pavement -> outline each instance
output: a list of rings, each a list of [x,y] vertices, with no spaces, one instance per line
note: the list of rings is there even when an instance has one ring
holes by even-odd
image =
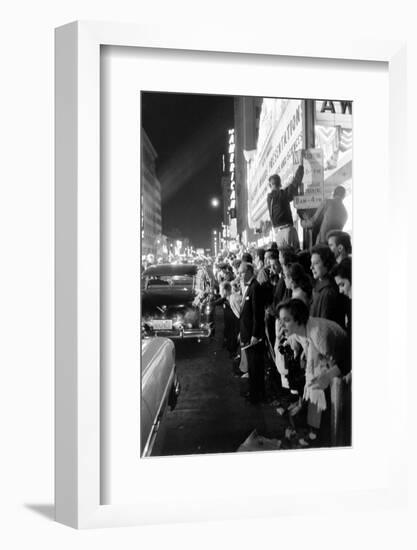
[[[222,347],[223,335],[223,310],[216,308],[216,332],[214,338],[201,341],[175,341],[177,371],[181,386],[181,392],[175,409],[166,415],[161,433],[164,439],[159,441],[155,455],[159,456],[210,453],[224,453],[235,452],[253,430],[257,430],[258,434],[270,438],[282,438],[289,425],[288,420],[280,416],[276,411],[276,405],[270,403],[257,405],[250,404],[241,394],[242,381],[234,373],[228,351]]]

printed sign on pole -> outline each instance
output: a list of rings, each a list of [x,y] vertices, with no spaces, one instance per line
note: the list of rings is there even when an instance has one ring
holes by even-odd
[[[294,207],[297,209],[313,209],[318,207],[324,199],[324,180],[323,157],[323,153],[322,149],[315,148],[298,151],[294,155],[294,160],[296,164],[300,164],[298,157],[299,155],[302,159],[304,167],[303,188],[303,194],[294,197]]]

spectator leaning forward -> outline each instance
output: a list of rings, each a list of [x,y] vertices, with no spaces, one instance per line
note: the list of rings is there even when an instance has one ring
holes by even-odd
[[[319,438],[322,444],[328,443],[332,445],[347,442],[350,437],[345,428],[348,424],[341,418],[340,427],[345,433],[332,434],[331,429],[331,416],[330,411],[331,399],[330,386],[334,378],[341,378],[348,374],[350,366],[346,361],[349,342],[345,331],[335,322],[325,319],[312,317],[305,303],[300,300],[293,299],[280,304],[277,309],[280,326],[278,338],[284,333],[288,343],[294,351],[302,346],[306,358],[305,381],[303,396],[308,405],[307,421],[310,427],[319,430]]]

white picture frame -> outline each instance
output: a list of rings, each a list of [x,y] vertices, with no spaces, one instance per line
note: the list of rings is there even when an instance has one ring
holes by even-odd
[[[405,179],[405,81],[406,77],[405,44],[401,42],[377,41],[341,41],[330,46],[324,42],[295,39],[292,43],[275,37],[248,34],[240,30],[214,36],[211,29],[197,28],[185,37],[167,26],[155,27],[108,23],[75,22],[56,29],[56,193],[55,198],[56,310],[56,422],[56,487],[55,504],[57,521],[78,528],[131,525],[166,521],[246,516],[247,508],[231,496],[228,502],[208,503],[191,512],[194,504],[177,508],[174,501],[167,502],[165,510],[150,505],[148,509],[130,504],[100,504],[101,405],[100,400],[100,267],[100,46],[117,46],[262,55],[341,60],[378,61],[389,64],[389,117],[390,185],[393,195]],[[320,495],[322,505],[315,509],[324,509],[324,503],[353,508],[366,505],[394,506],[404,502],[407,482],[403,468],[404,450],[403,443],[404,433],[400,431],[395,451],[390,458],[390,474],[383,490],[362,491],[356,494]],[[285,504],[267,502],[271,515],[297,510],[297,503],[301,497],[305,506],[317,501],[317,495],[305,493],[286,500]],[[398,355],[397,388],[404,389],[406,380],[405,345]],[[399,213],[393,212],[397,230],[405,229]],[[390,312],[402,314],[401,306],[390,302]]]

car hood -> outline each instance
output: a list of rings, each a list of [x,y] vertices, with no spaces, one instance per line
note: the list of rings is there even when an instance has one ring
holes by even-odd
[[[171,288],[167,289],[161,289],[149,291],[144,291],[142,294],[142,313],[152,313],[159,311],[158,307],[166,306],[167,310],[187,308],[191,307],[191,305],[195,297],[195,292],[191,289],[174,289]]]

